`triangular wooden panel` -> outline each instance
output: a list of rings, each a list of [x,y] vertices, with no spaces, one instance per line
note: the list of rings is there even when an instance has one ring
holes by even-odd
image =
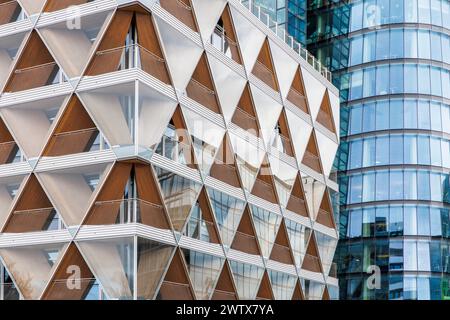
[[[46,12],[51,12],[60,10],[65,9],[71,6],[84,4],[88,2],[91,2],[91,0],[48,0],[45,6],[43,11]]]
[[[302,269],[308,270],[313,272],[322,273],[323,273],[323,270],[319,255],[318,250],[317,244],[315,238],[314,231],[313,231],[310,237],[305,256],[304,257],[302,265]]]
[[[336,135],[336,131],[332,112],[330,99],[329,96],[328,89],[327,89],[324,96],[320,106],[316,121],[321,124],[330,131]]]
[[[21,12],[21,8],[20,4],[16,1],[7,0],[3,0],[1,1],[0,2],[0,6],[2,6],[1,10],[0,11],[0,25],[3,25],[11,22],[16,21],[17,17],[20,13]]]
[[[239,64],[242,64],[242,59],[240,51],[238,39],[236,33],[234,29],[234,25],[231,17],[229,5],[227,4],[218,23],[218,26],[222,27],[225,39],[225,42],[228,47],[226,51],[230,49],[231,57],[232,59]]]
[[[279,87],[272,58],[270,51],[269,44],[267,37],[260,51],[256,62],[253,68],[252,73],[258,78],[265,83],[275,91],[279,91]]]
[[[59,67],[36,31],[33,31],[28,39],[26,44],[10,77],[5,88],[4,92],[16,92],[41,87],[50,84],[60,70]]]
[[[231,247],[233,249],[241,251],[250,254],[257,255],[261,255],[259,246],[249,210],[247,205],[242,216],[233,241]]]
[[[255,108],[252,96],[250,92],[250,87],[248,83],[247,84],[238,103],[237,107],[231,121],[238,126],[248,132],[258,137],[260,136],[260,129],[256,115]]]
[[[220,275],[213,294],[211,300],[236,300],[238,299],[232,275],[227,262],[225,262]]]
[[[274,300],[274,296],[272,290],[272,289],[267,271],[265,271],[262,279],[260,285],[256,298],[256,300]]]
[[[133,6],[122,8],[117,11],[102,40],[87,70],[86,74],[92,76],[116,71],[121,68],[121,60],[124,53],[131,50],[139,50],[140,63],[139,67],[143,70],[167,84],[171,84],[171,81],[158,36],[151,15],[139,5],[133,5]],[[133,43],[127,47],[126,38],[129,33]],[[138,67],[138,64],[125,66],[124,68]],[[133,36],[137,32],[137,39]]]
[[[44,300],[82,300],[91,288],[95,281],[93,274],[75,244],[72,243],[69,247],[57,268],[48,286],[44,292],[41,299]]]
[[[193,9],[190,0],[165,0],[160,2],[160,6],[170,13],[194,31],[198,32],[197,24],[195,18]]]
[[[0,119],[0,164],[5,164],[10,163],[13,161],[19,150],[19,148],[10,132],[1,118]]]
[[[270,164],[268,160],[266,155],[262,163],[253,187],[251,193],[256,196],[265,200],[269,201],[273,203],[277,203],[277,199],[272,173],[270,168]]]
[[[124,194],[125,187],[129,179],[133,164],[120,162],[115,164],[98,195],[94,204],[85,218],[83,224],[90,225],[94,225],[115,224],[117,219]]]
[[[293,104],[305,113],[310,115],[310,113],[307,96],[306,95],[306,91],[304,85],[303,78],[301,74],[300,67],[299,67],[294,77],[292,85],[287,97],[287,100]]]
[[[158,228],[163,229],[169,229],[170,227],[169,219],[163,205],[162,195],[159,192],[159,187],[151,167],[147,164],[135,163],[134,165],[135,177],[137,189],[139,212],[138,222]]]
[[[172,147],[170,151],[165,149],[164,141],[161,141],[159,146],[156,149],[156,153],[169,158],[175,161],[181,162],[189,167],[194,169],[198,169],[197,161],[196,159],[191,137],[188,130],[187,131],[187,126],[182,112],[180,106],[178,106],[173,114],[168,126],[169,127],[174,129],[176,137],[171,137],[177,140],[176,142],[180,144],[180,145],[176,151]],[[163,134],[163,140],[165,137]]]
[[[47,230],[52,221],[57,214],[53,206],[35,175],[33,174],[29,176],[29,177],[17,201],[12,213],[4,227],[2,232],[9,233],[22,233]]]
[[[301,288],[300,283],[301,282],[297,281],[292,298],[292,300],[304,300],[304,298],[303,293]]]
[[[295,264],[288,236],[286,230],[285,224],[283,219],[279,228],[270,257],[270,259],[286,264],[295,265]]]
[[[130,12],[122,10],[117,10],[108,28],[101,41],[96,53],[92,59],[87,70],[86,75],[93,76],[110,72],[117,71],[124,50],[118,50],[125,45],[125,40],[130,28],[133,16],[133,12]]]
[[[315,131],[313,130],[309,139],[306,150],[303,157],[302,163],[315,171],[319,173],[323,173],[322,165],[321,163],[320,156],[317,145],[317,141],[315,133]]]
[[[295,155],[290,132],[286,116],[284,108],[281,113],[275,129],[279,136],[274,138],[276,139],[273,144],[275,146],[284,153],[290,157],[294,157]]]
[[[208,63],[206,54],[203,53],[186,88],[187,96],[216,113],[221,113],[221,111],[217,97],[215,86],[212,79],[210,68]]]
[[[298,174],[295,180],[291,193],[291,195],[288,201],[287,205],[287,209],[293,212],[305,217],[309,217],[308,208],[307,204],[306,203],[304,191],[302,181],[299,174]]]
[[[76,95],[73,95],[68,104],[64,112],[55,128],[51,137],[44,149],[43,156],[61,156],[89,151],[98,136],[99,132],[95,124]]]
[[[327,287],[325,286],[324,292],[323,293],[322,300],[330,300],[330,297],[329,292]]]
[[[215,178],[232,186],[238,188],[242,188],[240,181],[239,176],[236,165],[235,159],[235,155],[229,138],[227,134],[226,134],[218,151],[214,162],[211,167],[210,172],[210,176]]]
[[[131,162],[116,163],[99,193],[96,200],[85,219],[84,224],[93,225],[115,224],[118,221],[122,205],[126,207],[131,203],[131,207],[136,208],[136,221],[132,222],[138,222],[158,228],[166,229],[170,229],[169,220],[165,211],[156,181],[151,168],[149,165],[131,161]],[[126,197],[126,185],[131,179],[136,186],[136,196],[130,195]],[[134,214],[134,209],[127,214]]]
[[[316,222],[328,227],[331,228],[335,229],[336,227],[334,219],[332,212],[333,212],[329,196],[328,191],[325,191],[322,200],[319,210],[319,212],[316,218]]]
[[[206,228],[208,232],[209,242],[218,244],[220,242],[218,234],[219,234],[218,229],[216,225],[214,220],[212,211],[205,188],[203,188],[200,193],[197,199],[196,205],[197,205],[200,211],[200,217],[201,221],[205,222]],[[199,232],[201,230],[196,230]],[[200,221],[196,221],[197,223]],[[191,214],[192,217],[192,211]]]
[[[195,295],[192,289],[184,260],[181,253],[179,249],[177,249],[162,283],[157,296],[157,299],[164,300],[194,300]]]

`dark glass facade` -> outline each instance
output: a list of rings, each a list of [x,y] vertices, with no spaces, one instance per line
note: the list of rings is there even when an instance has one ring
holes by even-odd
[[[341,90],[341,147],[334,166],[338,169],[341,194],[340,227],[340,239],[336,257],[340,282],[340,299],[450,299],[450,233],[449,220],[450,196],[449,191],[450,153],[450,5],[448,0],[360,0],[352,1],[308,0],[308,49],[332,71],[334,84]],[[371,265],[379,266],[381,273],[381,287],[372,290],[366,285],[370,275],[367,271]]]
[[[251,0],[257,5],[275,21],[277,21],[279,25],[284,26],[287,32],[299,42],[306,45],[306,0]]]

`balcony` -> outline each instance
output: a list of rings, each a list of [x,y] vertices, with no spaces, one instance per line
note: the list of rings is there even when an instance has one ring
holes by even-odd
[[[293,104],[296,106],[305,113],[309,115],[306,97],[299,92],[293,88],[291,88],[288,94],[287,99],[288,100]]]
[[[262,63],[261,62],[257,60],[253,68],[253,69],[252,73],[258,78],[265,83],[274,90],[277,91],[276,82],[275,77],[271,70]]]
[[[157,78],[166,84],[170,84],[170,80],[167,72],[165,60],[143,47],[137,44],[134,44],[110,49],[97,51],[92,64],[87,73],[89,75],[95,76],[96,75],[135,68],[138,68]]]
[[[271,260],[273,260],[277,261],[281,263],[292,265],[293,261],[291,253],[289,248],[285,246],[284,246],[274,243],[270,257]]]
[[[308,217],[308,211],[306,206],[306,202],[302,199],[291,194],[287,205],[287,209],[300,215],[306,217]]]
[[[334,133],[334,126],[332,118],[328,113],[320,109],[318,113],[317,120],[317,121],[330,131]]]
[[[322,272],[320,260],[318,257],[309,254],[305,254],[303,259],[302,268],[303,269],[313,272],[320,273]]]
[[[159,300],[189,300],[193,299],[192,293],[189,284],[178,283],[164,280],[161,286],[160,290],[156,299]]]
[[[215,92],[193,78],[192,78],[188,84],[186,90],[187,94],[190,98],[194,100],[216,113],[220,113],[217,101]]]
[[[212,36],[211,34],[210,42],[214,47],[223,53],[228,57],[238,63],[240,63],[239,55],[238,44],[228,37],[225,32],[224,28],[219,25],[217,25],[214,30]]]
[[[86,224],[93,225],[108,225],[115,224],[140,223],[166,229],[165,213],[162,205],[156,204],[137,198],[132,198],[130,199],[124,199],[100,201],[95,202]]]
[[[98,128],[94,127],[90,128],[67,132],[57,133],[53,136],[44,154],[46,156],[59,156],[79,153],[86,152],[90,151],[94,149],[99,150],[104,148],[104,144],[95,144],[99,137],[99,133]]]
[[[286,137],[277,131],[276,130],[275,135],[275,136],[273,140],[272,147],[276,148],[277,149],[281,152],[291,157],[295,156],[294,155],[291,142],[289,138]]]
[[[24,68],[20,69],[16,69],[13,75],[12,79],[5,90],[8,93],[21,91],[46,86],[62,83],[66,81],[64,74],[60,70],[58,65],[54,62],[51,62],[43,64]]]
[[[214,294],[213,292],[212,300],[237,300],[237,296],[235,293],[221,290],[215,289]]]
[[[212,243],[220,243],[216,235],[215,225],[211,222],[195,218],[191,218],[186,226],[184,234],[186,236],[199,240]]]
[[[254,184],[252,192],[255,196],[257,196],[262,199],[269,201],[273,203],[276,203],[276,199],[272,185],[272,184],[266,182],[258,178],[257,178]]]
[[[18,210],[14,211],[5,229],[5,233],[21,233],[42,231],[59,230],[64,228],[62,222],[59,218],[59,216],[56,211],[52,206],[47,208],[42,208],[30,209]]]
[[[13,1],[11,1],[5,2],[0,4],[0,25],[11,23],[23,20],[27,17],[19,4],[16,0]]]
[[[48,300],[76,300],[91,299],[98,300],[100,297],[100,286],[95,278],[75,278],[73,279],[70,278],[66,279],[60,279],[51,281],[49,284],[43,299]],[[73,287],[67,287],[69,282]]]
[[[333,218],[332,214],[322,209],[319,209],[316,219],[316,222],[328,227],[329,228],[334,228],[333,221],[334,218]]]
[[[237,125],[241,128],[255,135],[256,136],[258,136],[258,128],[256,118],[245,111],[239,107],[237,107],[232,119],[232,122]]]
[[[165,0],[160,2],[161,7],[170,13],[194,31],[197,31],[197,29],[194,18],[192,8],[188,0]]]
[[[319,156],[316,155],[308,151],[305,151],[305,152],[302,163],[315,171],[319,173],[321,172],[321,168]]]
[[[239,251],[254,255],[260,255],[260,252],[257,243],[257,241],[256,237],[239,231],[236,231],[235,237],[232,244],[232,248]]]
[[[191,145],[185,143],[180,141],[179,138],[171,137],[163,134],[161,141],[155,151],[155,153],[179,163],[187,166],[194,165],[193,150]]]
[[[227,164],[222,161],[218,159],[215,159],[210,171],[210,176],[222,181],[237,188],[240,188],[240,183],[236,171],[237,173],[235,166],[230,164]]]

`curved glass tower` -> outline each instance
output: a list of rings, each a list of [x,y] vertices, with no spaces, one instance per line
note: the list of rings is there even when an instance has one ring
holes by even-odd
[[[339,267],[341,299],[450,299],[450,228],[449,224],[450,118],[450,7],[449,0],[373,0],[343,1],[309,0],[308,23],[309,50],[332,70],[335,84],[341,89],[341,130],[342,144],[335,164],[340,171],[341,201],[340,242],[336,257]],[[371,265],[381,270],[380,285],[372,289]]]

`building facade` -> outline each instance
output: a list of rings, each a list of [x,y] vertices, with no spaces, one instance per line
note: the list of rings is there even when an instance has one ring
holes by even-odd
[[[262,9],[265,13],[269,15],[273,21],[277,21],[285,30],[299,42],[304,45],[306,45],[306,11],[307,0],[247,0],[242,2],[253,2]]]
[[[338,193],[337,183],[329,178],[339,139],[334,128],[339,128],[339,92],[323,75],[327,71],[292,42],[288,46],[285,35],[275,34],[246,4],[236,0],[163,0],[159,1],[101,0],[14,0],[0,3],[0,263],[0,299],[336,299],[338,291],[336,274],[332,262],[338,236],[335,220],[340,212],[332,204]]]
[[[340,242],[336,260],[339,265],[340,299],[449,299],[450,261],[449,196],[450,144],[450,7],[448,0],[385,0],[343,1],[310,0],[308,18],[309,49],[332,70],[335,85],[340,88],[341,108],[341,126],[340,131],[342,142],[335,165],[340,171],[339,177],[341,196]],[[381,271],[381,287],[372,290],[366,283],[374,269],[373,265]]]

